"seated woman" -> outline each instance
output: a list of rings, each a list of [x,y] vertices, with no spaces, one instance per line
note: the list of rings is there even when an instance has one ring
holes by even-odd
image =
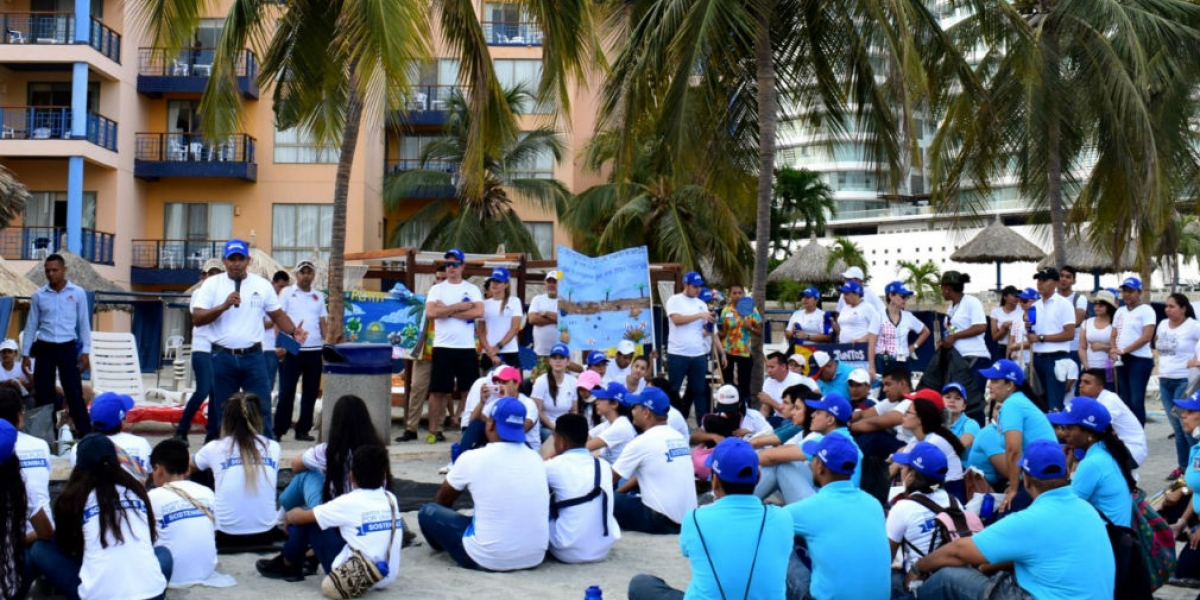
[[[782,394],[783,416],[789,420],[790,428],[782,427],[775,432],[789,431],[787,439],[776,438],[777,446],[763,449],[759,452],[760,478],[755,488],[755,495],[759,498],[765,500],[777,492],[781,494],[786,505],[811,496],[816,492],[807,458],[802,449],[802,444],[811,439],[819,439],[823,434],[811,432],[812,415],[805,402],[820,399],[820,394],[803,385],[796,385],[786,389]],[[769,440],[775,435],[766,435],[753,440]]]
[[[997,415],[1002,401],[993,401],[988,412],[988,422],[979,432],[968,451],[965,465],[968,469],[973,468],[981,473],[986,481],[993,490],[1002,489],[1006,486],[1007,480],[1004,476],[1006,467],[1005,454],[1006,449],[1004,435],[998,430]]]
[[[1083,455],[1071,476],[1071,487],[1074,492],[1106,516],[1109,521],[1124,527],[1132,527],[1133,493],[1137,486],[1131,468],[1133,461],[1127,448],[1117,437],[1111,426],[1111,416],[1107,409],[1095,399],[1076,396],[1065,411],[1047,414],[1049,421],[1065,428],[1065,441],[1075,452],[1076,456]]]
[[[541,439],[543,443],[553,435],[557,418],[564,414],[577,412],[576,378],[567,372],[569,361],[569,348],[560,342],[552,347],[548,361],[549,371],[536,379],[533,385],[531,397],[538,408],[541,425]],[[547,454],[547,447],[543,447],[543,454]],[[552,443],[545,446],[551,447]]]
[[[626,391],[623,385],[614,382],[604,388],[592,390],[591,396],[595,414],[600,422],[589,430],[586,449],[591,452],[599,452],[599,456],[611,464],[616,462],[625,446],[636,437],[637,433],[630,419],[631,408],[620,402],[620,398]]]
[[[965,489],[963,479],[963,469],[960,457],[964,450],[959,439],[942,424],[942,407],[936,402],[942,398],[934,390],[924,389],[910,395],[912,401],[903,418],[902,424],[905,429],[913,433],[915,440],[900,452],[910,452],[917,441],[929,442],[940,449],[946,456],[948,468],[943,487],[961,501],[965,502]],[[899,474],[900,465],[893,462],[891,473],[893,477]]]
[[[957,436],[965,450],[959,458],[964,458],[968,455],[976,437],[981,429],[976,421],[965,414],[965,403],[966,393],[965,388],[961,383],[951,382],[943,386],[942,393],[946,409],[946,422],[951,433]]]

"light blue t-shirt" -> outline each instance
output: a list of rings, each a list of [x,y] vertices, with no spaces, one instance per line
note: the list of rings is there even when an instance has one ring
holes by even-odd
[[[964,414],[960,414],[959,418],[948,428],[953,434],[961,439],[964,434],[970,434],[976,438],[978,437],[981,429],[978,423],[973,419]],[[966,447],[963,454],[960,458],[965,458],[971,447],[964,444]]]
[[[1096,442],[1090,447],[1076,468],[1071,480],[1071,487],[1078,496],[1102,512],[1114,523],[1126,527],[1131,527],[1133,506],[1132,496],[1117,462],[1111,455],[1103,442]]]
[[[833,379],[827,382],[819,378],[817,379],[817,383],[822,395],[827,395],[831,393],[835,393],[840,395],[844,398],[850,399],[850,394],[848,384],[848,380],[850,373],[855,369],[844,363],[839,362]]]
[[[990,460],[990,456],[1001,455],[1005,453],[1005,442],[995,423],[990,423],[977,433],[974,442],[968,452],[966,467],[974,467],[982,471],[987,481],[994,486],[1002,477]]]
[[[1200,443],[1191,447],[1188,463],[1184,475],[1187,486],[1194,490],[1200,489]],[[1192,499],[1193,509],[1200,512],[1200,494],[1193,494]]]
[[[793,519],[795,535],[805,538],[812,563],[812,574],[809,595],[822,600],[889,600],[891,591],[891,558],[883,509],[878,500],[854,486],[850,481],[836,481],[821,487],[815,495],[785,507]]]
[[[685,595],[685,600],[703,600],[722,597],[721,588],[726,598],[760,598],[766,600],[784,600],[786,593],[786,572],[793,546],[792,517],[781,507],[764,505],[755,495],[725,495],[712,504],[689,512],[683,518],[679,540],[682,554],[690,559],[692,578]],[[697,521],[703,534],[703,544],[696,526]],[[709,561],[718,570],[715,579]],[[761,541],[757,536],[762,523]],[[764,509],[767,516],[763,525]],[[754,563],[753,575],[750,567]]]
[[[1046,440],[1057,443],[1057,438],[1052,425],[1044,413],[1026,396],[1022,392],[1016,391],[1003,402],[998,415],[999,431],[1003,434],[1009,431],[1018,431],[1022,433],[1022,453],[1029,444],[1037,440]]]
[[[971,538],[988,563],[1014,562],[1016,579],[1020,586],[1038,600],[1111,600],[1114,595],[1115,564],[1112,549],[1104,522],[1092,506],[1080,498],[1067,486],[1039,494],[1028,509],[1012,514],[979,532]]]

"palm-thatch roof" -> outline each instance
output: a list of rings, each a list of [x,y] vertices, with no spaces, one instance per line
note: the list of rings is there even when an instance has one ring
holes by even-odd
[[[1045,258],[1046,252],[1012,229],[1002,224],[998,216],[994,221],[951,255],[951,260],[962,263],[1021,262],[1032,262]]]
[[[1131,271],[1137,268],[1133,243],[1126,245],[1115,265],[1111,253],[1098,250],[1083,238],[1076,236],[1067,240],[1064,250],[1065,264],[1073,267],[1082,272],[1097,272],[1103,274]],[[1037,264],[1038,268],[1054,267],[1054,256],[1052,252]]]
[[[28,297],[35,293],[38,288],[34,283],[14,270],[7,261],[0,257],[0,296]]]
[[[27,187],[19,182],[11,172],[0,164],[0,227],[6,226],[18,215],[22,214],[30,197]]]
[[[788,259],[769,274],[768,282],[787,281],[795,281],[811,284],[840,283],[842,279],[841,274],[847,267],[845,263],[839,260],[830,268],[826,268],[829,252],[826,248],[817,242],[815,236],[811,236],[808,243],[792,254]]]
[[[90,263],[78,255],[68,251],[64,250],[57,253],[63,257],[67,270],[67,279],[87,291],[129,291],[116,283],[102,276],[92,267]],[[39,287],[47,283],[43,264],[39,262],[32,267],[24,276]]]
[[[290,269],[282,265],[276,261],[266,252],[256,247],[251,247],[250,252],[250,261],[246,271],[256,274],[269,280],[273,277],[276,272],[282,270],[290,273]]]

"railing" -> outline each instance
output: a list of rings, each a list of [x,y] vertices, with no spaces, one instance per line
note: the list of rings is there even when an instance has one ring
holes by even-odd
[[[75,13],[68,11],[45,11],[24,13],[5,13],[0,16],[0,24],[3,28],[3,37],[0,43],[9,44],[73,44],[75,40]],[[92,17],[89,26],[88,44],[100,53],[116,62],[120,63],[121,35],[102,23],[99,19]]]
[[[67,247],[66,229],[59,227],[9,227],[0,230],[0,255],[9,260],[41,260],[54,253],[59,252]],[[113,265],[114,234],[89,229],[82,229],[80,256],[91,263]]]
[[[206,139],[199,134],[167,133],[137,133],[136,138],[136,160],[167,162],[226,162],[253,163],[255,159],[255,138],[245,134],[233,134],[217,140]]]
[[[196,47],[186,48],[172,56],[168,56],[162,48],[143,47],[139,49],[138,74],[144,76],[167,77],[210,77],[216,49],[211,47]],[[236,65],[236,77],[257,77],[258,66],[254,54],[247,48]]]
[[[543,33],[539,25],[530,20],[516,20],[514,21],[486,21],[482,23],[486,40],[489,45],[507,46],[542,46]]]
[[[466,87],[455,85],[429,85],[414,87],[405,103],[405,109],[410,112],[431,111],[446,111],[449,105],[449,101],[455,92],[465,96]]]
[[[132,267],[137,268],[178,270],[199,270],[207,260],[220,256],[226,240],[133,240],[133,248]]]
[[[105,25],[99,20],[92,16],[89,40],[90,46],[115,62],[120,63],[121,43],[122,39],[121,35]]]
[[[386,171],[393,173],[419,169],[431,170],[434,171],[457,172],[459,165],[450,161],[431,160],[423,163],[418,159],[400,159],[387,162]]]
[[[7,139],[47,140],[56,139],[71,139],[72,113],[71,108],[58,106],[26,107],[0,107],[0,140]],[[118,124],[107,118],[89,111],[87,115],[85,136],[88,141],[112,151],[117,151]]]

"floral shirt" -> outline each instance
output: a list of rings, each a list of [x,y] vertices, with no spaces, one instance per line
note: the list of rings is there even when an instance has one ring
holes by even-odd
[[[751,325],[761,325],[762,318],[757,308],[750,316],[742,317],[733,306],[727,306],[722,310],[720,324],[725,331],[724,342],[724,349],[727,355],[734,356],[751,356]]]

